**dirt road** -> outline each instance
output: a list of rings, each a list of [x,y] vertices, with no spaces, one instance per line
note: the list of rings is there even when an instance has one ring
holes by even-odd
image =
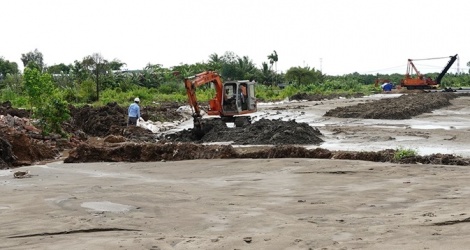
[[[0,176],[2,195],[0,206],[1,237],[0,248],[7,249],[379,249],[465,249],[470,243],[468,236],[470,213],[468,206],[470,199],[468,167],[420,165],[399,165],[358,161],[306,159],[245,159],[227,160],[202,160],[171,162],[66,164],[58,163],[20,168],[30,171],[31,178],[12,179],[12,170],[2,170]]]

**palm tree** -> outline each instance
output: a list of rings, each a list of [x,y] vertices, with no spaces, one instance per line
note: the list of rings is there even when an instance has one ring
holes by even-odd
[[[278,55],[275,49],[267,58],[269,59],[270,66],[271,64],[271,70],[272,68],[273,63],[275,66],[275,72],[277,72],[277,67]]]
[[[214,54],[209,55],[209,59],[208,63],[211,68],[211,70],[219,71],[221,69],[222,61],[221,57],[216,53],[212,53]]]

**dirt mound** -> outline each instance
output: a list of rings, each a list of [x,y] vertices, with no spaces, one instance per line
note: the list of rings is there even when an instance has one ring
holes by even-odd
[[[69,157],[64,160],[65,163],[96,162],[106,161],[111,162],[126,161],[124,162],[149,161],[158,161],[165,160],[172,161],[202,159],[254,158],[308,158],[331,159],[358,160],[378,162],[394,162],[402,164],[414,164],[418,163],[425,164],[457,165],[470,166],[470,159],[447,154],[434,154],[426,156],[417,156],[405,158],[397,161],[393,159],[396,150],[390,149],[374,152],[332,151],[320,148],[312,149],[308,149],[301,147],[286,145],[280,145],[269,148],[263,148],[259,150],[252,150],[249,152],[240,152],[229,145],[205,145],[190,143],[123,143],[121,144],[107,144],[97,145],[83,144],[70,152]]]
[[[421,114],[450,105],[450,100],[459,96],[453,93],[432,92],[434,93],[418,93],[405,95],[395,98],[390,98],[382,99],[371,102],[363,103],[353,106],[340,107],[327,111],[324,116],[328,116],[344,118],[382,119],[391,119],[395,120],[406,119],[410,119],[414,116]]]
[[[336,99],[341,97],[350,98],[355,98],[364,96],[364,94],[360,93],[354,93],[334,94],[330,94],[326,95],[322,94],[312,94],[302,93],[298,93],[288,98],[290,99],[288,100],[296,100],[319,101],[323,100]]]
[[[314,128],[305,123],[298,123],[294,120],[287,121],[263,119],[243,127],[235,127],[231,128],[219,119],[215,119],[206,121],[204,133],[198,135],[196,130],[191,129],[182,131],[165,137],[166,140],[173,141],[188,142],[190,141],[203,143],[206,142],[220,142],[233,141],[234,144],[243,145],[254,145],[269,144],[273,145],[288,144],[318,144],[322,142],[320,130]]]
[[[0,138],[0,169],[4,169],[12,167],[13,162],[16,160],[16,156],[13,153],[11,144],[5,139],[1,137]]]
[[[177,111],[179,107],[180,107],[186,104],[175,102],[171,102],[167,103],[161,103],[156,106],[146,106],[141,108],[141,115],[144,120],[147,121],[147,120],[164,122],[167,121],[175,121],[180,120],[184,118],[181,113]]]
[[[126,109],[122,108],[116,103],[109,103],[105,106],[95,108],[89,105],[84,106],[80,108],[76,108],[72,106],[70,108],[72,119],[71,125],[76,129],[79,129],[83,131],[87,134],[93,136],[98,136],[103,137],[109,135],[109,130],[111,126],[115,125],[123,127],[126,126]]]
[[[400,163],[407,163],[412,164],[416,163],[429,164],[450,165],[459,165],[466,166],[470,165],[470,159],[459,157],[454,155],[446,154],[431,154],[433,155],[407,157],[400,160]]]
[[[5,101],[7,102],[2,103],[0,107],[0,115],[11,115],[12,117],[16,116],[22,118],[27,118],[30,116],[30,112],[28,110],[22,109],[13,108],[10,101]]]
[[[125,143],[110,147],[99,147],[86,144],[83,144],[70,152],[68,157],[63,161],[66,163],[93,162],[98,162],[102,161],[115,162],[125,161],[129,162],[144,161],[153,161],[170,160],[175,161],[179,160],[202,159],[210,159],[233,158],[237,155],[233,148],[231,146],[209,145],[204,145],[189,143],[142,143],[138,144],[134,143]]]
[[[28,133],[24,130],[20,131],[14,128],[10,127],[0,127],[0,133],[3,137],[11,146],[11,151],[2,151],[2,156],[4,153],[8,161],[5,162],[10,162],[12,166],[16,166],[31,165],[39,161],[47,160],[51,160],[57,158],[60,152],[56,148],[56,140],[45,140],[32,138],[35,137],[41,138],[36,134]],[[4,156],[1,157],[5,159]]]
[[[72,119],[71,124],[71,129],[66,129],[69,132],[80,130],[91,136],[95,136],[104,137],[111,134],[121,135],[127,124],[127,107],[122,107],[115,103],[108,103],[107,105],[95,108],[89,105],[78,108],[71,106],[70,108]],[[183,119],[182,114],[176,111],[179,107],[179,103],[164,103],[157,106],[146,106],[141,108],[141,115],[144,120],[161,121],[174,121]],[[141,130],[139,134],[143,133]]]

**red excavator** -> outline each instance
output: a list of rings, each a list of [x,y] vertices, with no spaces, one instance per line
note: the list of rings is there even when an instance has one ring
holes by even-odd
[[[194,129],[202,131],[204,126],[204,121],[202,118],[201,110],[196,97],[196,89],[204,85],[212,83],[215,88],[215,97],[209,101],[209,108],[206,114],[220,117],[225,122],[233,122],[235,126],[240,127],[251,123],[251,118],[248,114],[253,113],[257,111],[257,104],[255,94],[255,82],[246,80],[240,81],[229,81],[223,82],[219,74],[213,71],[205,71],[194,76],[186,78],[184,81],[188,97],[189,103],[193,111],[194,125]]]
[[[442,71],[435,80],[420,73],[412,61],[422,60],[443,59],[441,58],[417,59],[408,59],[407,72],[406,70],[405,78],[401,80],[401,86],[410,89],[434,89],[438,88],[440,84],[442,79],[447,72],[455,61],[458,55],[450,56],[449,61]]]

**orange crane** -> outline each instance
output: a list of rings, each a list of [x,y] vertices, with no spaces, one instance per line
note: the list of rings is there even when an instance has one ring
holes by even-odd
[[[184,81],[189,103],[192,108],[194,123],[194,128],[202,131],[204,126],[204,122],[202,118],[201,109],[198,103],[196,95],[196,89],[204,85],[212,83],[215,88],[215,95],[209,102],[209,108],[207,112],[207,115],[218,116],[225,122],[233,122],[238,127],[251,123],[251,118],[248,114],[253,113],[257,111],[257,103],[255,95],[255,82],[245,80],[241,81],[231,81],[223,82],[219,74],[213,71],[206,71],[184,79]]]
[[[450,56],[450,60],[435,80],[420,73],[412,61],[422,60],[443,59],[441,58],[415,59],[408,59],[407,72],[406,70],[405,78],[401,80],[401,86],[410,89],[427,89],[438,88],[440,84],[442,79],[447,72],[455,61],[458,55],[457,54],[453,56]],[[448,57],[443,57],[446,58]]]

